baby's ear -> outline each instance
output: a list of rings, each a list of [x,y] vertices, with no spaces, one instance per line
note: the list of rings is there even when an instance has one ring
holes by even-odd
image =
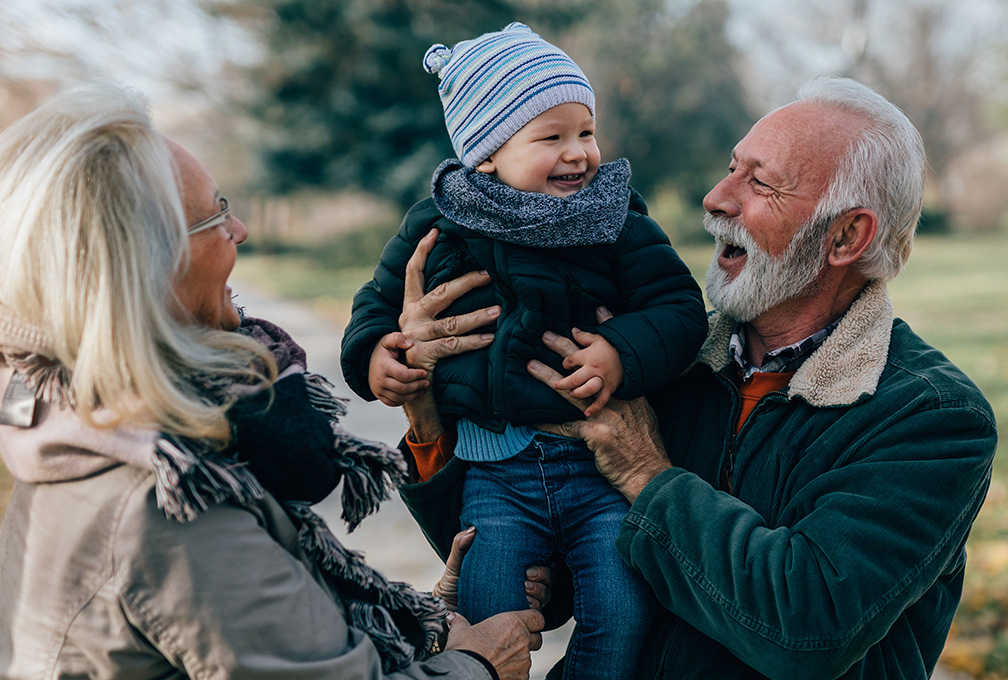
[[[487,174],[493,174],[496,169],[495,164],[491,156],[476,166],[475,170]]]

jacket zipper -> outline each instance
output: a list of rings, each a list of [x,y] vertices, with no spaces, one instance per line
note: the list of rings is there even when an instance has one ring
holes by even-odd
[[[727,450],[721,472],[721,478],[726,487],[729,494],[734,496],[734,487],[733,480],[735,457],[736,450],[735,446],[737,434],[735,424],[739,416],[741,408],[741,393],[737,386],[731,380],[724,380],[730,387],[735,397],[729,422],[729,437]]]
[[[506,411],[504,400],[504,371],[506,367],[506,354],[512,327],[516,325],[518,314],[511,310],[505,310],[505,300],[501,299],[501,312],[492,347],[492,368],[495,372],[491,379],[492,399],[493,408],[491,417],[495,420],[503,419],[503,415]],[[502,262],[504,251],[502,242],[497,241],[494,245],[494,258],[498,271],[506,271],[506,263]]]
[[[741,406],[741,392],[733,382],[726,380],[734,392],[736,398],[731,420],[729,424],[731,431],[727,455],[722,470],[722,478],[726,483],[728,493],[734,496],[734,472],[737,436],[742,433],[740,428],[736,434],[736,423]],[[786,398],[786,394],[776,389],[762,396],[750,414],[747,421],[753,417],[767,398],[776,395]],[[742,424],[742,429],[746,428],[746,423]]]
[[[579,308],[581,296],[581,290],[572,274],[568,273],[564,276],[567,284],[568,292],[569,307],[571,311],[570,318],[571,322],[571,326],[576,326],[579,312]]]

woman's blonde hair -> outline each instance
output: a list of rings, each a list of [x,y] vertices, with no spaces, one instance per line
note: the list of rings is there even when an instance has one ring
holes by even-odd
[[[225,405],[203,393],[198,383],[246,382],[271,383],[276,365],[264,347],[243,335],[191,325],[175,318],[174,281],[189,264],[189,238],[173,159],[162,136],[152,126],[144,98],[138,93],[110,83],[94,83],[60,93],[0,134],[0,300],[13,314],[41,328],[51,339],[53,356],[73,374],[69,392],[77,412],[86,424],[112,426],[125,422],[155,427],[166,432],[225,443],[230,437]],[[112,417],[94,418],[100,406]]]

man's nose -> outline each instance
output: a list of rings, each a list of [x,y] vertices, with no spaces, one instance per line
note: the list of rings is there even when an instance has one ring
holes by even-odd
[[[729,174],[716,185],[703,199],[703,207],[709,214],[731,217],[738,217],[741,212],[740,204],[735,196],[735,187],[733,181],[733,175]]]

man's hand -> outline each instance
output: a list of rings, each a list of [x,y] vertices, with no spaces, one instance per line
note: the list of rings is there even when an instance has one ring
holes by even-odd
[[[422,371],[421,381],[428,385],[415,391],[418,373],[404,374],[384,365],[393,352],[390,348],[380,359],[378,379],[387,381],[385,375],[390,375],[405,387],[407,397],[400,401],[418,443],[435,441],[444,431],[437,405],[428,387],[437,361],[444,357],[484,347],[493,341],[493,334],[466,335],[476,329],[495,322],[501,310],[498,305],[463,315],[441,319],[435,318],[457,299],[471,290],[491,282],[487,272],[471,272],[445,283],[425,295],[424,267],[437,238],[438,230],[431,230],[418,244],[406,267],[403,311],[399,319],[401,334],[386,336],[374,352],[379,354],[383,342],[393,336],[402,335],[388,344],[394,346],[397,362],[400,349],[404,352],[407,371]],[[413,378],[412,384],[398,376]],[[374,369],[375,356],[373,352],[371,365]],[[393,401],[395,396],[386,394]],[[390,387],[394,393],[396,385]]]
[[[538,428],[567,436],[584,439],[595,454],[597,469],[632,503],[643,489],[655,476],[672,467],[657,428],[655,414],[644,397],[630,401],[610,399],[607,405],[587,420],[556,424],[543,424]],[[563,377],[554,370],[538,361],[530,361],[527,366],[529,373],[544,383],[552,385]],[[579,349],[571,340],[554,335],[551,339],[543,338],[548,347],[565,358]],[[557,390],[567,399],[583,410],[588,406],[587,401],[573,396],[570,392]]]
[[[601,335],[584,332],[574,327],[572,331],[574,339],[581,347],[563,359],[563,368],[575,371],[566,377],[553,383],[552,387],[559,391],[569,391],[575,398],[586,399],[595,395],[595,400],[584,410],[585,416],[590,417],[599,412],[622,382],[624,374],[617,350]],[[544,334],[544,340],[555,341],[557,336],[550,331]]]
[[[370,390],[383,404],[390,406],[400,406],[421,396],[425,388],[429,387],[426,370],[409,368],[399,360],[400,351],[408,350],[413,344],[412,340],[401,332],[395,332],[386,335],[379,340],[372,353],[369,364],[368,379]]]
[[[476,531],[475,527],[471,527],[455,535],[449,556],[446,563],[444,573],[433,589],[433,594],[443,599],[450,610],[455,612],[458,602],[458,586],[463,558],[472,544]],[[553,580],[553,571],[548,566],[532,566],[527,571],[524,586],[530,609],[540,610],[549,602]]]
[[[439,359],[488,346],[493,340],[493,334],[469,335],[472,331],[495,322],[500,313],[500,306],[493,306],[462,315],[440,319],[436,317],[456,300],[474,288],[485,285],[491,280],[486,271],[470,272],[445,283],[428,293],[424,293],[424,270],[427,258],[434,246],[438,231],[433,229],[420,242],[407,264],[405,275],[404,306],[399,320],[400,330],[411,342],[410,347],[404,347],[406,363],[409,367],[431,372]]]
[[[446,650],[464,649],[476,652],[489,661],[497,671],[501,680],[527,680],[531,665],[530,651],[541,649],[542,639],[541,631],[545,622],[539,611],[531,610],[501,613],[472,626],[459,614],[451,621]]]

